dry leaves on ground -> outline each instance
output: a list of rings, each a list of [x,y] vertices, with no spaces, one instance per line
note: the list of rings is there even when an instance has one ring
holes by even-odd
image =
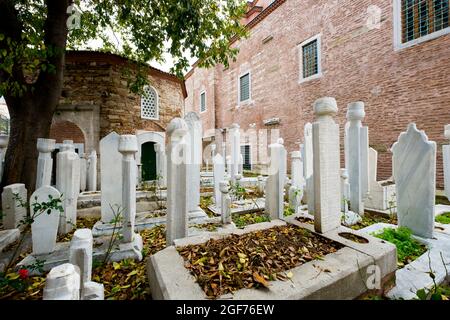
[[[215,298],[227,293],[231,293],[243,288],[270,287],[268,280],[289,280],[292,276],[291,269],[309,261],[320,258],[327,254],[335,252],[343,246],[302,228],[291,225],[248,233],[244,235],[232,235],[224,239],[212,240],[200,245],[194,245],[178,248],[179,253],[185,260],[185,266],[195,276],[197,281],[208,297]]]

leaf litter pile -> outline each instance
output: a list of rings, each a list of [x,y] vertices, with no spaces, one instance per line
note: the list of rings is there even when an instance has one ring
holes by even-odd
[[[340,244],[316,234],[306,229],[291,225],[272,228],[241,235],[232,235],[224,239],[216,240],[210,240],[204,244],[187,246],[178,249],[179,254],[184,258],[186,268],[190,270],[208,297],[216,298],[223,294],[232,293],[243,288],[269,288],[269,281],[278,280],[287,281],[293,276],[289,270],[315,259],[320,259],[329,253],[333,253],[342,248]]]

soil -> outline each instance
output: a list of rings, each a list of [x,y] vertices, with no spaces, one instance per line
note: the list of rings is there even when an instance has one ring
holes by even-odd
[[[365,238],[351,233],[350,233],[339,233],[339,237],[340,236],[351,241],[359,243],[362,243],[365,244],[370,242]]]

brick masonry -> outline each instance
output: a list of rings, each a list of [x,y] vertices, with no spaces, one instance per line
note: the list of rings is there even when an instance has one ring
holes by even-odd
[[[316,99],[325,96],[335,97],[339,105],[338,121],[341,127],[341,143],[343,147],[343,132],[348,103],[360,100],[366,103],[366,116],[364,124],[369,126],[371,146],[379,152],[378,180],[391,177],[391,154],[389,150],[401,132],[406,130],[408,123],[413,122],[438,144],[437,169],[437,186],[443,188],[442,150],[444,126],[450,122],[450,34],[397,51],[394,50],[392,1],[382,0],[366,0],[314,1],[287,0],[280,1],[276,9],[251,28],[250,38],[233,43],[241,49],[237,58],[226,71],[221,65],[209,70],[195,68],[187,75],[186,84],[188,94],[185,111],[198,110],[200,90],[207,90],[207,111],[201,115],[205,129],[225,128],[236,122],[246,131],[253,122],[257,129],[269,128],[263,125],[264,120],[276,117],[281,119],[280,124],[270,128],[279,128],[288,151],[297,150],[299,141],[303,141],[303,130],[305,123],[314,120],[312,105]],[[322,78],[300,83],[299,43],[321,33],[322,57]],[[244,105],[238,105],[238,77],[247,70],[251,72],[252,81],[251,102]],[[366,27],[368,16],[367,9],[371,4],[381,8],[382,15],[380,28],[370,29]]]
[[[149,83],[156,89],[159,97],[159,120],[149,120],[141,118],[141,96],[132,93],[127,87],[127,72],[131,72],[131,76],[136,73],[133,62],[113,54],[84,51],[69,51],[66,56],[66,63],[64,77],[64,85],[59,107],[53,119],[52,134],[58,139],[62,136],[76,140],[79,135],[79,131],[75,133],[74,126],[79,128],[82,133],[87,145],[86,149],[87,154],[93,149],[98,150],[99,140],[114,130],[120,134],[135,134],[139,130],[165,132],[166,127],[172,118],[182,116],[186,91],[183,81],[174,76],[150,67],[147,70]],[[67,122],[73,124],[68,127]]]

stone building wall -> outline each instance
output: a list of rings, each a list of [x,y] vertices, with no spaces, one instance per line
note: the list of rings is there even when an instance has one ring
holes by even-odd
[[[87,153],[94,149],[99,150],[99,140],[113,131],[122,134],[135,134],[139,131],[149,131],[164,132],[168,124],[172,118],[181,116],[186,96],[184,82],[171,75],[153,68],[148,69],[149,84],[156,89],[159,97],[159,120],[149,120],[141,118],[141,96],[131,93],[127,86],[127,77],[125,73],[133,68],[132,62],[113,54],[94,52],[82,51],[80,52],[68,52],[66,58],[63,93],[56,113],[53,120],[54,124],[52,134],[56,139],[60,136],[68,136],[65,127],[56,125],[62,121],[70,121],[77,125],[84,134],[87,145],[85,149]]]
[[[337,120],[341,128],[341,143],[343,147],[343,132],[348,103],[361,100],[366,103],[366,116],[364,124],[369,126],[370,145],[379,152],[378,180],[390,177],[392,161],[389,150],[401,132],[406,130],[408,123],[415,122],[420,130],[424,130],[430,139],[438,142],[437,173],[438,188],[443,186],[442,151],[444,125],[450,123],[450,34],[400,50],[394,50],[394,34],[393,1],[383,0],[348,0],[336,1],[314,0],[275,0],[269,14],[252,25],[249,38],[233,44],[241,49],[237,59],[226,71],[222,66],[216,66],[216,128],[225,128],[236,122],[246,131],[254,124],[255,129],[278,128],[289,152],[297,150],[299,142],[303,141],[303,130],[305,123],[314,121],[312,104],[316,99],[325,96],[336,97],[339,109]],[[321,34],[322,76],[314,80],[300,82],[300,66],[299,50],[301,42]],[[251,102],[243,105],[237,105],[238,76],[246,70],[251,72]],[[381,22],[378,28],[367,28],[367,22],[369,18],[368,9],[371,4],[381,8]],[[188,82],[202,82],[202,73],[189,72]],[[280,118],[280,124],[268,127],[262,123],[269,118]],[[198,93],[188,88],[189,95]]]

